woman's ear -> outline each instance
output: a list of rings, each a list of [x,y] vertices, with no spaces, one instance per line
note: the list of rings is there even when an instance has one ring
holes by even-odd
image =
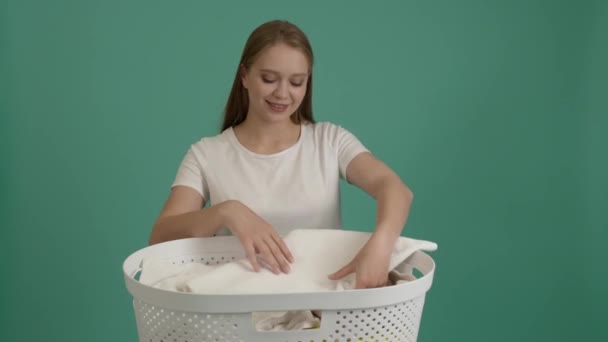
[[[247,75],[247,71],[244,65],[242,64],[240,65],[239,66],[239,75],[241,79],[242,84],[245,89],[248,89],[248,82]]]

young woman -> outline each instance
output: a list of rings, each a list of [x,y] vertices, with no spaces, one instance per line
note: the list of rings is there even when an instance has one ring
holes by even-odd
[[[215,136],[203,138],[190,147],[179,168],[169,196],[155,224],[150,237],[150,244],[181,238],[232,234],[238,237],[255,271],[260,269],[259,257],[274,273],[289,272],[293,257],[281,237],[292,229],[301,228],[341,229],[339,182],[341,178],[365,191],[377,201],[377,217],[375,229],[369,240],[350,263],[328,277],[338,279],[356,271],[356,288],[380,287],[386,284],[390,255],[407,219],[413,196],[410,190],[390,168],[372,155],[356,137],[344,128],[328,122],[316,123],[312,113],[312,79],[313,51],[306,36],[297,26],[285,21],[270,21],[256,28],[247,39],[225,109],[222,132]]]

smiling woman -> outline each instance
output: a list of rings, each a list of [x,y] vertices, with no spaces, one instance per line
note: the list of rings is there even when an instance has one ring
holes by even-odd
[[[244,121],[250,110],[258,114],[264,106],[259,107],[260,99],[280,105],[285,104],[284,110],[296,124],[305,121],[313,123],[312,106],[312,69],[314,61],[314,56],[311,45],[307,37],[296,25],[283,21],[271,21],[256,28],[251,34],[244,48],[225,109],[225,116],[222,130],[238,125]],[[260,79],[267,87],[258,86]]]
[[[275,273],[289,273],[293,257],[283,240],[284,235],[297,228],[342,229],[339,186],[341,178],[360,188],[377,200],[377,217],[375,231],[351,262],[327,277],[339,279],[356,272],[356,288],[382,287],[387,283],[391,251],[406,222],[413,196],[410,190],[390,168],[374,157],[352,133],[340,126],[329,122],[315,123],[312,111],[312,84],[313,52],[306,35],[295,25],[284,21],[271,21],[260,26],[252,32],[244,48],[225,109],[222,133],[212,137],[204,137],[190,147],[179,168],[169,196],[154,226],[150,239],[151,244],[182,238],[233,234],[239,238],[250,262],[257,272],[263,263]],[[206,209],[207,200],[211,205]]]
[[[300,51],[284,43],[279,43],[262,51],[251,67],[241,67],[243,87],[247,90],[249,102],[249,111],[251,116],[256,116],[255,120],[261,120],[269,123],[280,122],[284,120],[283,115],[293,116],[295,122],[302,121],[297,110],[305,97],[307,88],[306,84],[310,71],[310,62]],[[281,114],[281,116],[273,115],[274,114]]]

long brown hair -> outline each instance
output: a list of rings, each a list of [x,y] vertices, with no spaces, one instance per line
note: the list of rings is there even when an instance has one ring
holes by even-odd
[[[243,122],[247,115],[249,104],[248,94],[242,83],[242,71],[248,69],[253,63],[260,52],[265,49],[278,43],[284,43],[303,52],[309,62],[310,71],[309,73],[306,92],[302,102],[296,111],[291,115],[291,119],[294,123],[309,122],[314,123],[312,108],[312,76],[313,54],[310,42],[304,33],[296,26],[288,21],[274,20],[265,23],[256,28],[250,35],[245,45],[236,73],[230,94],[227,101],[224,111],[224,118],[221,131],[239,124]]]

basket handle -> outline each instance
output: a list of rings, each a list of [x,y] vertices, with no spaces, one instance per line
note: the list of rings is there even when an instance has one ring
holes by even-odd
[[[331,318],[332,313],[328,311],[307,309],[305,310],[296,310],[277,312],[253,312],[249,315],[251,320],[251,335],[257,337],[256,341],[285,341],[297,335],[298,339],[309,340],[321,340],[329,333]]]
[[[266,313],[256,312],[252,313],[252,323],[256,331],[266,332],[269,331],[276,331],[277,329],[286,330],[300,330],[315,329],[320,327],[321,323],[322,314],[320,310],[293,310],[279,313]]]
[[[134,279],[138,280],[139,279],[135,277],[143,270],[143,260],[139,263],[138,267],[133,270],[129,276]]]

